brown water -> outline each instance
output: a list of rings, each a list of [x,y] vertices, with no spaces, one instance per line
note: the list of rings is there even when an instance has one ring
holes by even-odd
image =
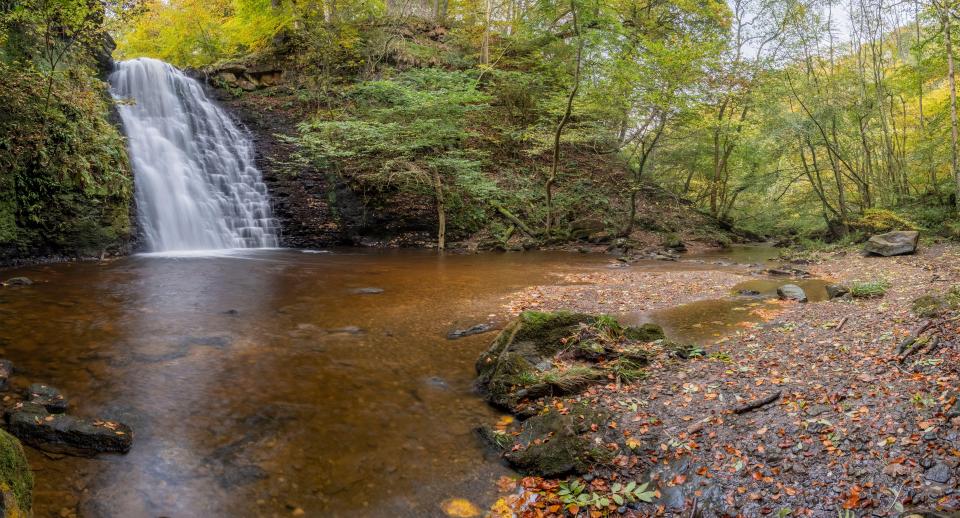
[[[449,342],[444,336],[452,328],[469,326],[502,314],[501,297],[525,286],[550,281],[550,273],[603,266],[608,258],[573,254],[513,254],[438,257],[428,252],[341,252],[326,255],[271,250],[232,257],[182,258],[133,257],[108,264],[71,264],[18,270],[4,275],[26,275],[39,282],[35,286],[0,291],[1,353],[18,367],[17,382],[44,381],[65,391],[78,415],[108,417],[127,422],[135,429],[135,446],[129,455],[52,460],[34,452],[30,458],[37,471],[36,516],[46,516],[77,507],[84,516],[211,516],[288,515],[296,508],[339,516],[419,516],[439,514],[439,503],[447,497],[465,497],[489,505],[494,482],[506,469],[488,458],[472,434],[473,427],[496,418],[494,411],[471,393],[475,359],[491,338],[491,333]],[[367,287],[383,288],[383,294],[352,294],[352,290]]]
[[[71,413],[123,420],[135,429],[134,449],[127,455],[52,458],[30,449],[30,460],[37,473],[35,515],[138,516],[288,516],[302,508],[307,516],[436,516],[444,499],[463,496],[482,507],[492,503],[496,478],[509,472],[474,438],[473,429],[498,417],[472,390],[475,360],[494,335],[487,334],[449,341],[446,332],[501,317],[506,295],[527,286],[557,281],[551,274],[607,268],[610,257],[579,254],[541,253],[437,256],[425,251],[340,251],[329,254],[309,254],[296,251],[256,251],[234,256],[176,258],[136,256],[105,264],[69,264],[5,271],[2,276],[26,275],[39,282],[33,286],[0,290],[0,355],[16,364],[15,388],[42,381],[61,388],[72,402]],[[675,310],[715,333],[746,317],[748,311],[732,309],[741,299],[714,302],[730,314],[720,319],[716,307],[699,316],[686,305]],[[691,263],[660,263],[642,268],[692,269]],[[685,332],[663,314],[654,317],[674,333]],[[357,288],[382,288],[380,294],[357,294]]]

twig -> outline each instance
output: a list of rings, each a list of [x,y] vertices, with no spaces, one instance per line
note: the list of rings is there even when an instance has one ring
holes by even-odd
[[[840,331],[847,321],[849,317],[844,316],[840,321],[835,327],[834,330],[836,331]]]
[[[777,391],[777,392],[764,398],[751,401],[741,406],[733,408],[733,412],[736,414],[741,414],[760,408],[777,400],[782,396],[782,391]]]

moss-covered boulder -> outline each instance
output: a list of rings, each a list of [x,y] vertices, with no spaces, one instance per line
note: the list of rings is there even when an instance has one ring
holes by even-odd
[[[609,415],[602,411],[592,409],[586,405],[578,405],[566,413],[549,408],[543,413],[530,418],[523,422],[520,432],[504,456],[515,468],[524,473],[546,477],[555,477],[571,473],[586,473],[592,466],[609,463],[613,456],[610,452],[602,447],[605,441],[595,442],[593,436],[607,429],[606,425]]]
[[[648,344],[663,339],[663,330],[652,324],[636,327],[624,327],[611,317],[565,312],[528,312],[523,313],[503,330],[477,362],[478,384],[491,403],[514,413],[529,415],[528,403],[546,396],[557,396],[577,393],[594,384],[611,378],[629,381],[639,378],[638,370],[649,361]]]
[[[31,516],[32,500],[32,494],[34,483],[33,473],[30,469],[21,444],[17,439],[4,431],[0,430],[0,507],[0,517],[7,518],[17,518]]]

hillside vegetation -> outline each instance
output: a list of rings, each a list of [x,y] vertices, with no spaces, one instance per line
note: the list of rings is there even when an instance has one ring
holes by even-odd
[[[94,256],[126,250],[132,234],[130,208],[133,184],[123,139],[117,127],[111,123],[112,102],[103,79],[109,70],[112,44],[105,32],[103,7],[96,3],[33,1],[0,4],[0,263],[33,256]]]
[[[855,240],[876,227],[893,228],[901,221],[948,236],[956,232],[956,108],[951,103],[955,6],[935,3],[887,4],[879,0],[848,5],[798,0],[715,2],[574,1],[300,2],[235,0],[215,2],[155,1],[119,37],[122,56],[151,55],[212,72],[236,95],[260,98],[265,109],[285,112],[297,130],[290,132],[291,170],[310,166],[363,187],[362,192],[404,192],[444,215],[449,232],[461,237],[485,228],[495,236],[514,224],[496,208],[503,207],[540,238],[564,238],[571,222],[584,216],[601,217],[610,235],[627,235],[644,225],[630,214],[647,206],[637,195],[652,181],[717,220],[763,234]],[[283,73],[260,84],[254,74],[217,76],[227,62],[269,67]]]

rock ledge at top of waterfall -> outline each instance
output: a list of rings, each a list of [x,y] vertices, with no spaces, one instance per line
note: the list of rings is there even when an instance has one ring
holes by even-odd
[[[242,248],[266,248],[279,246],[277,220],[273,218],[266,187],[255,164],[253,143],[249,135],[236,124],[227,113],[207,96],[201,84],[171,65],[154,59],[139,58],[118,63],[110,77],[111,93],[117,99],[131,99],[118,107],[128,141],[128,150],[134,173],[138,216],[148,251],[161,252]]]

